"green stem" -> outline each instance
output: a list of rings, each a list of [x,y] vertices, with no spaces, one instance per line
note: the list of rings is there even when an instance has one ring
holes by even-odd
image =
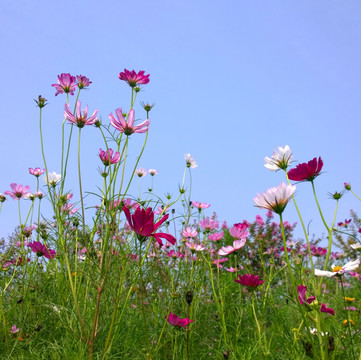
[[[83,197],[82,192],[81,172],[80,161],[80,146],[81,132],[81,128],[79,128],[78,147],[78,167],[79,183],[79,187],[81,203],[82,216],[83,226],[83,240],[85,240],[85,214]]]

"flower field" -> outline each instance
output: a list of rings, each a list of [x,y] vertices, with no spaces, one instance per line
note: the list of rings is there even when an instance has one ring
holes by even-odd
[[[44,163],[28,169],[32,185],[13,183],[0,196],[0,210],[5,213],[8,202],[16,201],[19,209],[19,225],[1,246],[0,305],[0,354],[2,359],[161,359],[234,359],[361,359],[361,328],[360,243],[361,221],[354,211],[350,218],[340,222],[336,212],[343,196],[357,196],[348,182],[343,189],[330,194],[330,203],[335,209],[332,219],[325,218],[317,197],[317,177],[323,176],[324,162],[320,157],[295,165],[290,146],[278,146],[270,157],[265,157],[265,167],[272,172],[284,172],[284,182],[254,196],[254,205],[261,210],[255,219],[241,220],[234,224],[219,221],[210,204],[192,198],[192,177],[198,164],[191,154],[184,154],[184,175],[176,195],[154,193],[153,184],[159,176],[157,170],[139,167],[152,126],[152,105],[138,101],[150,80],[149,73],[125,70],[119,74],[120,85],[129,87],[129,106],[115,109],[102,121],[98,110],[81,104],[81,94],[93,84],[86,76],[62,73],[54,85],[55,95],[64,98],[62,133],[61,162],[56,170],[48,167],[46,149],[43,142],[42,120],[50,103],[40,95],[35,101],[39,115],[40,144]],[[93,166],[99,167],[98,192],[89,195],[82,185],[82,136],[89,126],[95,127],[99,135],[99,152]],[[310,237],[296,199],[307,191],[312,193],[326,232],[326,239]],[[287,222],[287,208],[296,207],[303,234],[301,240],[294,237],[295,225]],[[78,178],[70,179],[67,172],[70,162],[77,162]],[[143,137],[143,146],[137,149],[130,142],[131,137]],[[151,177],[152,186],[142,191],[144,176]],[[139,193],[129,193],[130,185],[139,181]],[[77,142],[77,154],[71,154],[71,142]],[[135,163],[129,160],[129,152],[138,154]],[[44,202],[50,205],[51,213],[43,210]],[[72,193],[76,186],[78,196]]]

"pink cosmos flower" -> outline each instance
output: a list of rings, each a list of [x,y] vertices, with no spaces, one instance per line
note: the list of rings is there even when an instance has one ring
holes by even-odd
[[[180,258],[184,258],[184,253],[183,255],[180,251],[176,252],[173,250],[169,251],[171,252],[167,252],[167,256],[170,257],[174,258],[172,259]]]
[[[240,239],[244,239],[250,234],[245,230],[249,227],[248,226],[247,224],[235,224],[229,231],[231,236],[235,239],[239,240]]]
[[[196,201],[192,201],[192,206],[198,208],[199,210],[207,208],[211,207],[210,206],[210,204],[206,203],[200,203]]]
[[[211,230],[216,229],[220,226],[219,225],[218,221],[211,219],[208,217],[206,217],[206,218],[200,221],[199,224],[202,228],[206,230]]]
[[[160,206],[159,205],[156,211],[154,211],[154,214],[159,215],[165,214],[166,213],[170,210],[168,204],[166,207]]]
[[[325,304],[321,303],[321,306],[320,311],[325,313],[329,313],[329,314],[334,316],[335,315],[335,311],[331,308],[327,308]]]
[[[12,326],[10,333],[11,332],[13,334],[19,333],[18,332],[22,329],[17,328],[15,324]]]
[[[237,268],[229,267],[231,268],[226,268],[226,271],[231,272],[236,272],[240,270]],[[243,266],[241,266],[240,269],[243,269]]]
[[[38,177],[45,172],[45,169],[42,170],[38,167],[34,169],[33,168],[29,168],[29,172],[30,174],[36,176],[34,177]]]
[[[144,76],[145,72],[146,71],[139,71],[137,74],[134,70],[130,71],[124,68],[124,72],[120,72],[118,76],[120,80],[126,81],[132,88],[139,84],[148,84],[149,82],[149,78],[150,74]]]
[[[224,232],[222,231],[218,233],[216,233],[210,234],[208,237],[209,240],[212,241],[218,241],[222,239],[224,235]]]
[[[36,256],[43,256],[49,259],[53,259],[55,257],[56,253],[54,250],[48,248],[40,242],[35,241],[27,244],[27,246],[31,248],[33,252],[34,252],[38,255]]]
[[[15,183],[11,183],[10,186],[12,190],[13,191],[5,191],[4,193],[12,198],[16,200],[19,200],[29,194],[30,194],[29,189],[30,191],[30,186],[24,186],[20,184],[19,185]]]
[[[149,169],[148,171],[151,176],[154,176],[158,174],[158,171],[154,169]]]
[[[75,213],[80,209],[78,208],[74,208],[75,205],[70,203],[66,203],[68,204],[65,204],[61,206],[61,210],[64,214],[71,215]]]
[[[88,87],[92,82],[85,76],[81,75],[77,75],[76,77],[78,82],[77,85],[79,89],[83,89],[84,87]]]
[[[113,150],[110,148],[108,148],[108,151],[105,151],[100,148],[99,151],[99,156],[101,160],[105,166],[109,166],[110,164],[114,164],[119,162],[120,158],[120,153],[116,151],[113,157]]]
[[[246,274],[244,275],[238,275],[238,279],[236,279],[233,281],[240,283],[240,284],[245,286],[250,290],[256,289],[257,287],[263,283],[265,282],[261,280],[259,280],[259,275],[250,274]]]
[[[57,91],[55,95],[56,96],[61,93],[66,93],[72,95],[74,95],[74,91],[76,88],[76,78],[68,73],[63,73],[60,75],[58,75],[58,84],[52,84],[52,86],[56,88]]]
[[[136,175],[141,178],[142,177],[146,176],[147,172],[146,169],[142,168],[139,168],[134,171],[135,175]]]
[[[182,319],[177,316],[178,315],[172,314],[170,311],[170,313],[167,320],[169,324],[173,325],[177,327],[181,327],[186,328],[186,326],[192,322],[194,321],[187,318]]]
[[[221,258],[223,259],[218,259],[214,260],[212,264],[216,265],[219,268],[223,268],[223,264],[222,266],[221,264],[228,261],[228,258]]]
[[[192,228],[188,226],[187,228],[182,230],[182,236],[185,238],[196,238],[198,234],[196,229],[192,229]]]
[[[32,234],[32,231],[35,230],[36,227],[33,223],[31,226],[25,227],[22,231],[22,232],[25,237],[25,238],[29,238]]]
[[[110,122],[114,128],[115,128],[122,133],[123,133],[127,136],[129,136],[134,133],[144,133],[148,130],[150,123],[148,119],[141,123],[141,124],[134,126],[135,113],[133,109],[132,108],[129,112],[128,120],[127,122],[123,116],[122,110],[123,109],[119,108],[115,110],[115,111],[117,118],[117,120],[114,116],[112,112],[109,116]]]
[[[290,180],[297,181],[312,181],[318,176],[319,176],[323,166],[323,162],[320,156],[317,160],[316,156],[315,158],[310,161],[307,163],[302,163],[297,165],[296,168],[292,169],[288,171],[288,177]]]
[[[255,206],[265,209],[270,210],[280,215],[284,210],[288,202],[291,198],[296,190],[296,186],[292,185],[286,185],[285,183],[281,183],[278,187],[272,187],[262,194],[258,194],[254,199]]]
[[[297,287],[297,290],[299,297],[300,304],[303,305],[305,301],[306,302],[309,304],[310,304],[315,300],[315,296],[312,296],[306,299],[306,296],[307,286],[304,286],[302,283],[301,285]]]
[[[197,163],[194,159],[190,154],[191,153],[186,153],[188,154],[184,154],[184,156],[186,161],[186,165],[189,169],[190,166],[190,168],[194,168],[198,167]]]
[[[246,238],[241,239],[243,240],[236,240],[233,242],[233,246],[227,246],[223,247],[218,251],[218,255],[222,256],[226,256],[241,249],[245,244],[246,242]]]
[[[201,251],[205,250],[205,246],[204,248],[201,244],[189,243],[191,242],[185,242],[185,245],[190,249],[192,250],[190,251]]]
[[[78,126],[79,128],[83,128],[86,125],[93,125],[98,119],[96,118],[98,111],[99,110],[95,110],[93,114],[88,118],[87,119],[88,111],[88,106],[84,109],[83,110],[83,116],[81,113],[81,102],[77,101],[76,109],[76,113],[75,115],[72,113],[68,104],[65,104],[64,111],[64,116],[69,122],[74,124]]]
[[[155,233],[156,230],[168,219],[169,215],[167,214],[163,216],[161,220],[154,224],[154,213],[150,207],[146,210],[139,207],[135,210],[134,215],[131,215],[129,209],[124,205],[123,209],[130,227],[137,235],[139,240],[142,242],[146,240],[146,238],[151,237],[155,238],[159,245],[162,246],[163,244],[161,238],[163,238],[170,242],[173,246],[176,242],[176,239],[172,235],[165,233]]]

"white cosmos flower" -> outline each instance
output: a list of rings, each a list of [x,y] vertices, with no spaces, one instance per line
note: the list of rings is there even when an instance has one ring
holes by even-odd
[[[43,177],[44,182],[51,186],[55,186],[60,180],[61,179],[61,175],[56,173],[57,172],[49,172],[48,174]]]
[[[359,244],[352,244],[350,245],[352,249],[357,250],[357,249],[361,249],[361,244],[357,243]]]
[[[189,154],[184,154],[184,155],[186,162],[186,166],[189,167],[194,168],[198,167],[197,163],[196,162],[192,156],[188,153]]]
[[[352,271],[356,269],[360,266],[360,259],[357,259],[357,260],[349,262],[342,267],[340,266],[332,266],[332,271],[327,271],[315,269],[315,275],[318,276],[322,276],[331,277],[344,274],[347,271]]]
[[[288,202],[293,195],[296,189],[296,185],[287,185],[283,183],[278,186],[271,188],[262,194],[258,194],[254,199],[254,203],[257,207],[265,209],[270,210],[280,215],[284,210]]]
[[[278,149],[279,150],[275,149],[273,154],[271,158],[267,157],[264,158],[265,162],[266,162],[265,167],[272,171],[276,171],[280,169],[286,170],[293,158],[291,151],[291,150],[287,144],[284,148],[283,148],[279,146]]]

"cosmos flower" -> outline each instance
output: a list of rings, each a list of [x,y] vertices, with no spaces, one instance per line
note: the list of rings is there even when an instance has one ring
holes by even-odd
[[[30,186],[24,186],[20,184],[19,185],[15,183],[11,183],[10,186],[12,190],[13,191],[5,191],[4,193],[12,198],[16,200],[19,200],[24,197],[25,198],[29,193],[30,195],[29,189],[30,191]]]
[[[118,76],[120,80],[126,81],[132,88],[139,84],[148,84],[149,82],[149,78],[150,74],[146,75],[144,75],[145,71],[139,71],[137,74],[134,70],[130,71],[124,68],[124,72],[120,72]]]
[[[332,277],[337,275],[340,276],[344,274],[345,272],[350,271],[356,270],[360,265],[360,259],[357,259],[357,260],[349,262],[342,267],[340,266],[332,266],[332,271],[326,271],[315,269],[315,275],[317,276],[321,276]]]
[[[57,172],[51,172],[49,173],[43,177],[44,182],[51,186],[55,186],[60,180],[61,179],[61,175],[56,173]]]
[[[210,206],[210,204],[206,203],[200,203],[196,201],[192,201],[192,206],[199,209],[199,210],[207,208],[211,207]]]
[[[246,238],[245,238],[241,240],[237,240],[233,241],[233,246],[227,246],[223,247],[218,251],[218,255],[222,256],[226,256],[234,252],[236,252],[242,248],[243,248],[246,242]]]
[[[63,73],[60,75],[58,75],[58,83],[56,84],[52,84],[52,86],[56,88],[57,92],[56,92],[55,96],[62,93],[66,93],[74,96],[74,92],[77,86],[76,83],[76,78],[68,73]]]
[[[142,177],[146,176],[147,171],[145,171],[147,170],[143,168],[139,168],[134,171],[135,175],[139,176],[137,177]]]
[[[196,162],[192,156],[188,153],[189,154],[184,154],[184,156],[186,161],[186,165],[189,169],[190,166],[190,168],[194,168],[198,167],[198,166]]]
[[[154,169],[149,169],[148,171],[151,176],[158,175],[158,171]]]
[[[109,166],[110,164],[114,164],[119,162],[120,158],[120,153],[116,151],[113,157],[113,150],[110,148],[109,147],[107,151],[105,151],[100,148],[99,151],[99,156],[101,160],[105,166]]]
[[[186,328],[187,325],[194,321],[187,318],[182,319],[177,316],[177,315],[171,313],[171,311],[167,319],[168,323],[172,325],[177,327],[181,327]]]
[[[265,167],[272,171],[276,171],[280,169],[286,170],[288,166],[289,166],[291,162],[293,157],[291,151],[291,150],[288,145],[287,145],[283,148],[279,146],[277,151],[275,148],[273,155],[272,154],[271,158],[267,157],[264,158],[265,162],[266,162]]]
[[[138,239],[142,242],[146,240],[149,236],[155,238],[159,245],[163,245],[161,238],[163,238],[170,242],[173,246],[176,242],[176,239],[172,235],[165,233],[155,233],[156,230],[168,219],[169,215],[167,214],[163,216],[161,220],[154,224],[154,213],[150,207],[146,210],[139,207],[135,210],[134,215],[131,215],[129,209],[124,205],[123,209],[130,227],[137,235]]]
[[[218,221],[211,219],[208,217],[206,217],[206,218],[200,221],[199,224],[203,229],[208,230],[213,230],[218,228],[219,226],[219,225]]]
[[[249,290],[253,290],[255,289],[265,281],[259,280],[259,275],[250,274],[246,274],[244,275],[238,275],[238,279],[235,279],[234,281],[239,283],[242,285],[246,286]]]
[[[196,238],[198,233],[196,229],[192,229],[189,225],[187,228],[182,230],[182,236],[185,238]]]
[[[53,250],[48,248],[40,242],[35,241],[27,244],[27,246],[31,248],[33,252],[35,252],[39,257],[42,256],[43,256],[49,259],[53,259],[55,256],[56,252]]]
[[[299,297],[300,304],[303,305],[306,301],[309,305],[310,304],[315,300],[315,296],[312,296],[306,299],[306,296],[307,286],[304,286],[302,283],[301,285],[297,287],[297,290]]]
[[[221,240],[224,236],[224,232],[222,231],[218,233],[209,234],[208,239],[211,241],[217,241]]]
[[[88,87],[92,82],[86,76],[80,75],[78,75],[76,76],[77,80],[77,85],[79,89],[83,89],[84,87]]]
[[[64,117],[71,123],[76,125],[80,128],[82,128],[86,125],[93,125],[98,119],[96,118],[98,111],[99,110],[95,110],[93,114],[88,118],[87,119],[88,113],[88,107],[87,105],[85,109],[83,109],[83,116],[81,113],[81,102],[77,101],[75,116],[71,111],[69,105],[70,104],[65,104],[64,111]]]
[[[200,244],[192,243],[186,241],[185,244],[191,251],[204,251],[206,248]]]
[[[30,174],[36,176],[34,177],[39,177],[41,175],[45,172],[45,169],[42,170],[38,167],[34,169],[33,168],[29,168],[29,172]]]
[[[13,334],[19,333],[18,332],[22,329],[17,328],[15,324],[12,326],[10,333],[11,332]]]
[[[138,125],[134,125],[135,113],[133,109],[132,108],[129,112],[128,121],[124,118],[121,107],[115,110],[117,120],[114,116],[112,112],[109,116],[109,117],[111,125],[116,129],[127,136],[129,136],[134,133],[144,133],[148,130],[150,122],[148,119]]]
[[[297,165],[296,168],[292,169],[288,171],[288,177],[290,180],[297,181],[312,181],[318,176],[319,176],[323,166],[323,162],[320,156],[317,160],[316,156],[315,158],[310,161],[307,163],[302,163]]]
[[[237,239],[237,240],[246,238],[249,234],[246,230],[248,227],[248,225],[243,223],[241,224],[235,224],[229,231],[231,236],[235,239]]]
[[[270,210],[280,215],[284,210],[288,202],[293,195],[296,189],[296,185],[287,185],[283,183],[276,187],[272,187],[262,194],[258,194],[254,199],[255,206],[269,210]]]
[[[325,304],[321,303],[321,306],[320,311],[325,313],[329,313],[329,314],[334,316],[335,312],[332,308],[327,308]]]

